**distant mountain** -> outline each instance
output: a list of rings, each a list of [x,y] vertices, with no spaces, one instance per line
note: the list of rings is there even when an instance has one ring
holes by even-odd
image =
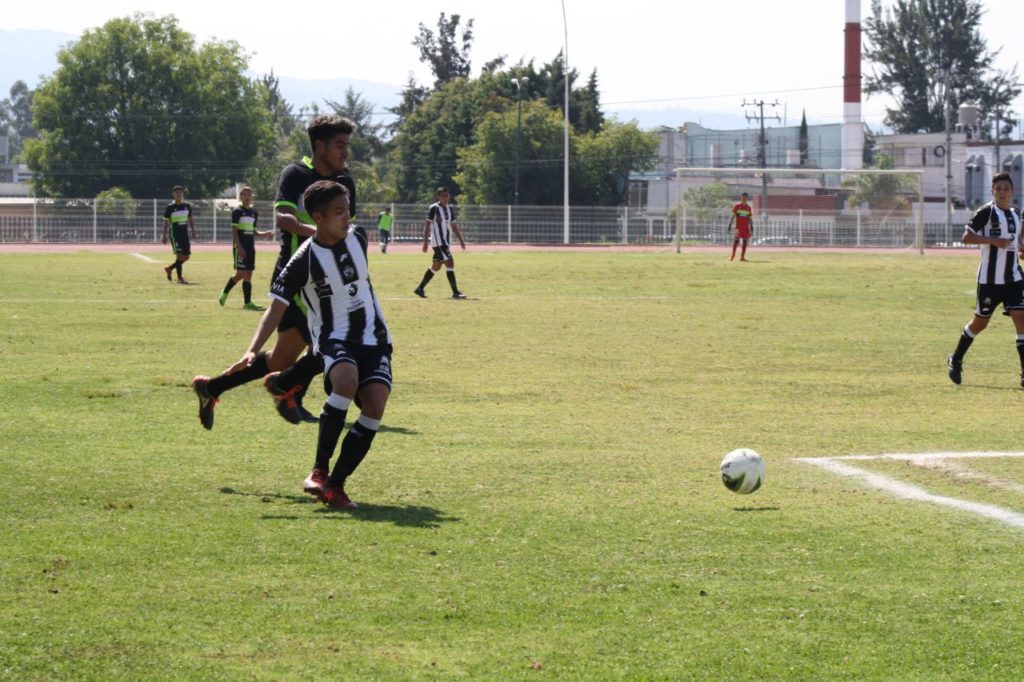
[[[0,99],[8,97],[11,86],[20,79],[34,89],[39,83],[42,77],[51,75],[58,68],[57,53],[66,43],[79,39],[76,35],[56,32],[28,30],[0,30]]]

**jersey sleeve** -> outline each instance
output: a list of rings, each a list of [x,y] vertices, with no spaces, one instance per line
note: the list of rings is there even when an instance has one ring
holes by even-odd
[[[436,222],[436,219],[438,207],[437,204],[433,204],[429,207],[426,218],[432,222]]]
[[[992,205],[987,205],[978,209],[972,217],[966,227],[975,235],[982,235],[986,226],[991,218]]]
[[[301,194],[302,194],[301,179],[297,169],[293,163],[283,170],[278,183],[277,193],[275,199],[274,207],[285,206],[297,209],[300,204]]]
[[[235,208],[232,212],[231,216],[231,220],[232,226],[237,226],[240,222],[242,214],[242,208]]]
[[[309,278],[309,246],[312,241],[308,240],[299,247],[271,284],[270,297],[288,304],[298,294]]]
[[[169,221],[171,217],[172,211],[172,204],[167,204],[165,208],[164,215],[164,219]]]

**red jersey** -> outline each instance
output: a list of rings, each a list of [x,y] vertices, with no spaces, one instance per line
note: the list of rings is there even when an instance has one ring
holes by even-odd
[[[752,209],[750,205],[741,201],[733,206],[732,213],[735,219],[737,233],[737,237],[742,238],[749,238],[751,233],[752,213]]]

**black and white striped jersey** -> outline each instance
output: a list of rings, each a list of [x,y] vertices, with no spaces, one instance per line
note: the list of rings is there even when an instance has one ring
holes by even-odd
[[[451,223],[456,222],[455,209],[451,206],[443,206],[440,202],[436,202],[429,207],[427,218],[431,223],[431,243],[435,248],[451,246]]]
[[[369,277],[367,252],[368,242],[365,230],[360,227],[353,227],[346,238],[332,247],[321,245],[315,237],[302,243],[271,285],[271,297],[287,304],[298,294],[307,308],[307,320],[315,352],[330,338],[363,347],[384,347],[393,343]]]
[[[978,273],[978,283],[1000,285],[1024,280],[1024,275],[1019,264],[1017,254],[1021,243],[1021,215],[1019,210],[1013,207],[1003,210],[990,203],[979,208],[966,227],[975,235],[987,237],[1008,237],[1012,239],[1010,246],[1004,249],[993,245],[984,244],[980,246],[980,261]]]

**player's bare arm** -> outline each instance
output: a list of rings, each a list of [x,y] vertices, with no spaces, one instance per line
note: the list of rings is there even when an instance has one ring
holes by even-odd
[[[188,219],[188,223],[192,239],[197,239],[195,224],[193,217],[190,212]]]
[[[428,251],[429,245],[430,234],[432,226],[432,221],[428,218],[425,223],[423,239],[422,250],[425,254]]]
[[[293,208],[289,206],[281,206],[276,208],[275,213],[275,226],[282,231],[297,235],[301,237],[310,237],[315,236],[316,230],[315,226],[302,223],[298,218]]]
[[[225,374],[232,374],[252,364],[260,350],[276,329],[288,307],[287,303],[274,299],[261,318],[248,349],[232,366],[225,370]]]
[[[456,222],[452,222],[451,225],[452,230],[459,240],[462,250],[465,250],[466,246],[463,237],[459,228]]]
[[[161,243],[166,244],[168,239],[169,220],[163,219],[163,226]]]
[[[1013,242],[1013,238],[1003,237],[991,237],[977,234],[969,229],[965,229],[963,236],[961,241],[965,244],[983,244],[992,245],[1001,248],[1008,248]]]

